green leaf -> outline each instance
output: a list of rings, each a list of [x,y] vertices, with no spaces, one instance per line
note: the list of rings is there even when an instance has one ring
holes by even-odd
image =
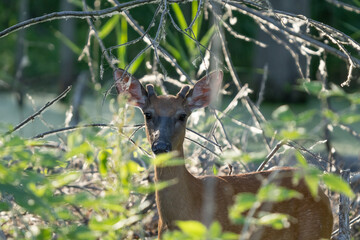
[[[267,214],[257,220],[257,223],[261,225],[269,226],[277,230],[279,230],[290,226],[290,224],[288,220],[288,215],[279,213],[267,213]]]
[[[11,206],[7,203],[5,202],[0,201],[0,212],[3,211],[9,211]]]
[[[86,141],[79,146],[72,148],[68,153],[67,151],[66,155],[65,155],[67,159],[81,154],[85,156],[87,156],[92,152],[92,148],[88,142]]]
[[[201,24],[202,13],[200,10],[200,13],[196,20],[195,21],[192,27],[193,33],[194,31],[195,39],[197,39],[199,32]],[[199,2],[197,1],[193,1],[192,4],[192,18],[193,20],[196,16],[197,10],[198,12]]]
[[[20,146],[24,146],[26,141],[18,136],[15,136],[13,137],[7,141],[5,143],[3,147],[7,147]]]
[[[322,83],[319,81],[315,81],[307,82],[309,81],[304,81],[302,84],[303,89],[307,92],[308,92],[313,95],[318,96],[320,93],[322,89]]]
[[[217,221],[216,221],[212,223],[209,228],[208,233],[207,239],[213,239],[218,237],[221,236],[222,230],[222,228],[219,222]]]
[[[279,134],[282,140],[283,139],[294,140],[304,137],[305,133],[306,135],[306,130],[303,128],[290,129],[292,128],[288,129],[285,129],[281,130]]]
[[[128,42],[128,26],[125,17],[121,16],[120,21],[120,25],[116,25],[116,31],[117,41],[118,45],[124,44]],[[126,52],[127,46],[122,46],[117,48],[119,62],[118,65],[121,68],[125,68],[127,64],[126,57]]]
[[[299,124],[303,124],[307,123],[312,120],[313,120],[313,119],[317,112],[317,110],[313,109],[311,110],[305,111],[299,114],[298,115],[296,118],[296,122]]]
[[[132,64],[128,70],[129,73],[134,74],[138,68],[139,68],[145,57],[145,55],[143,54],[139,56]]]
[[[103,39],[110,34],[110,33],[115,27],[119,22],[120,15],[116,15],[112,17],[101,27],[101,28],[99,32],[99,36],[102,40]]]
[[[78,226],[74,225],[69,227],[67,225],[65,231],[67,232],[66,237],[66,239],[72,239],[83,240],[87,240],[98,239],[98,237],[96,233],[96,231],[92,231],[86,226],[82,225]]]
[[[180,7],[177,3],[175,3],[171,4],[171,5],[175,13],[177,19],[179,23],[180,28],[184,30],[184,28],[185,30],[188,26],[183,13]]]
[[[156,155],[156,158],[154,159],[153,160],[155,166],[162,166],[160,167],[169,166],[175,166],[179,165],[184,164],[184,160],[177,158],[176,159],[174,153],[170,152],[171,153],[167,153]]]
[[[351,100],[351,103],[356,105],[360,104],[360,93],[356,92],[358,93],[347,94],[346,96],[349,100],[350,102]]]
[[[355,196],[352,190],[347,182],[346,182],[340,177],[336,175],[331,173],[326,173],[328,174],[323,175],[322,180],[323,178],[324,183],[333,191],[343,194],[351,198],[352,198]]]
[[[308,164],[304,156],[298,151],[296,151],[295,155],[298,162],[302,167],[307,167],[308,165]]]
[[[237,219],[235,218],[241,217],[241,214],[246,211],[253,207],[257,200],[256,195],[251,193],[241,193],[236,196],[236,197],[234,205],[231,207],[230,216],[233,219]]]
[[[186,21],[183,13],[180,7],[177,3],[173,3],[172,5],[171,3],[172,8],[174,11],[176,17],[179,23],[181,29],[183,30],[187,29],[188,25]],[[187,47],[189,52],[192,52],[194,49],[195,44],[192,39],[191,39],[187,36],[184,34],[182,34],[184,39],[184,41]]]
[[[210,40],[211,39],[215,32],[215,26],[212,26],[205,34],[201,39],[200,42],[202,45],[207,46]]]
[[[214,165],[212,166],[213,172],[213,174],[216,176],[218,174],[218,170],[216,166]]]
[[[285,122],[294,121],[296,120],[296,116],[294,114],[290,109],[288,105],[283,105],[274,110],[273,114],[272,112],[272,117],[277,120],[280,120]]]
[[[319,175],[320,175],[320,171],[317,169],[313,167],[310,167],[306,169],[306,172],[304,176],[305,182],[307,185],[313,197],[316,197],[318,194],[318,186],[320,178]]]
[[[303,196],[299,192],[279,186],[276,185],[272,183],[270,183],[265,186],[261,187],[257,194],[257,199],[262,202],[266,201],[273,202],[279,202],[288,200],[294,198],[299,198],[299,199]]]
[[[340,118],[338,114],[334,112],[329,109],[325,109],[324,111],[323,109],[323,116],[324,116],[330,120],[333,124],[337,124],[338,123]]]
[[[110,154],[109,151],[105,150],[101,151],[100,151],[98,155],[99,163],[99,171],[102,176],[106,175],[107,173],[107,165],[108,159]]]
[[[54,175],[49,178],[50,182],[51,180],[51,184],[54,188],[58,188],[69,184],[70,183],[71,183],[78,179],[81,175],[81,173],[76,171],[70,171],[58,175]]]
[[[50,206],[46,201],[46,199],[40,198],[38,197],[26,188],[21,186],[13,186],[9,184],[0,184],[0,187],[1,193],[5,193],[10,194],[12,195],[16,203],[22,207],[26,210],[32,213],[35,213],[41,215],[43,219],[48,219],[53,217]]]
[[[55,31],[55,36],[63,42],[69,49],[77,55],[81,55],[82,49],[79,47],[66,36],[61,32],[59,31]]]
[[[345,124],[353,124],[359,122],[360,122],[360,115],[355,113],[348,113],[346,114],[341,114],[340,117],[340,122],[344,123]]]
[[[181,231],[185,233],[189,236],[193,237],[197,239],[201,239],[205,238],[207,230],[205,226],[201,223],[197,221],[178,221],[176,222]]]

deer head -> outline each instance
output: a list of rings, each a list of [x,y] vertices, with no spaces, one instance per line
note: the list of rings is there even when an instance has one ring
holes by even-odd
[[[145,89],[137,79],[122,69],[117,69],[114,73],[116,88],[119,94],[127,94],[130,102],[141,109],[144,116],[147,139],[151,145],[152,151],[157,154],[173,151],[178,151],[181,156],[183,151],[182,147],[185,135],[187,120],[193,110],[207,106],[210,104],[212,96],[216,94],[220,86],[223,76],[223,71],[215,71],[200,79],[192,88],[185,86],[175,95],[157,96],[152,85],[147,85]]]

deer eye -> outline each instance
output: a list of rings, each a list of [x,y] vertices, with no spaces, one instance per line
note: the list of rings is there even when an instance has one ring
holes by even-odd
[[[178,119],[181,121],[185,121],[187,116],[187,114],[183,113],[179,115]]]
[[[146,120],[151,120],[152,118],[152,114],[150,112],[146,112],[144,113]]]

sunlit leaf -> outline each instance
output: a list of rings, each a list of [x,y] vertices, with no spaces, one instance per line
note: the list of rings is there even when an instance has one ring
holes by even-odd
[[[294,198],[301,198],[302,194],[294,190],[289,189],[270,183],[260,188],[260,189],[257,194],[257,199],[262,202],[266,201],[273,202],[279,202],[288,200]]]
[[[243,213],[253,207],[257,200],[256,197],[256,195],[251,193],[241,193],[236,196],[235,202],[230,211],[229,210],[229,215],[232,220],[236,222],[241,221],[242,219],[242,213]]]
[[[81,175],[81,173],[76,171],[68,171],[70,172],[61,173],[63,174],[54,175],[50,178],[48,179],[51,181],[51,185],[55,188],[58,188],[66,185],[73,182],[78,179]]]
[[[101,175],[106,175],[107,173],[107,164],[109,156],[110,155],[108,151],[104,150],[102,151],[100,151],[98,155],[99,163],[99,171]]]
[[[215,26],[212,26],[204,35],[201,39],[200,42],[203,46],[207,46],[215,32]]]
[[[199,32],[201,24],[201,11],[199,15],[200,16],[198,16],[193,25],[192,29],[195,36],[195,39],[197,39]],[[198,10],[198,6],[199,2],[197,1],[193,1],[192,4],[192,21],[196,16],[196,14]]]
[[[280,135],[282,139],[295,140],[303,137],[306,132],[304,128],[299,128],[295,129],[285,129],[281,130],[279,135]]]
[[[103,39],[108,36],[108,35],[115,27],[119,22],[120,15],[114,15],[102,26],[99,32],[99,36],[102,40]]]
[[[352,190],[347,182],[346,182],[340,177],[336,175],[331,173],[326,173],[328,174],[323,175],[322,180],[323,178],[324,183],[333,191],[344,194],[349,197],[352,198],[355,196]]]
[[[178,21],[180,28],[183,30],[187,29],[188,25],[186,21],[183,13],[180,7],[177,3],[175,3],[171,4],[171,6],[174,11],[176,18]],[[193,51],[195,45],[193,41],[190,38],[184,34],[182,34],[184,39],[184,41],[187,47],[190,52]]]
[[[181,231],[185,233],[189,236],[199,239],[205,238],[207,230],[205,226],[201,223],[197,221],[177,221],[177,224]]]
[[[134,74],[139,67],[140,67],[142,62],[143,62],[145,55],[143,54],[139,56],[132,64],[128,70],[129,73]]]
[[[213,165],[212,170],[213,168],[213,174],[216,175],[218,174],[218,170],[216,166],[217,165]]]
[[[305,180],[306,183],[313,197],[317,197],[318,193],[319,183],[320,178],[319,175],[320,175],[320,171],[317,169],[313,167],[310,167],[305,170],[307,170],[304,176]]]
[[[286,214],[276,213],[268,213],[262,217],[259,218],[257,222],[258,224],[262,225],[269,226],[277,230],[279,230],[290,226],[290,224],[288,220],[288,216]]]
[[[125,17],[121,16],[120,19],[120,25],[116,25],[115,30],[116,28],[117,43],[118,45],[125,44],[128,40],[128,26]],[[118,57],[119,63],[118,62],[118,67],[123,68],[125,68],[127,64],[126,57],[127,48],[126,46],[122,46],[117,48]]]
[[[221,236],[222,230],[222,228],[219,222],[217,221],[216,221],[212,223],[209,228],[208,233],[208,239],[209,237],[211,238],[215,238]]]
[[[73,148],[68,152],[66,154],[66,158],[69,158],[80,155],[81,154],[85,156],[92,152],[92,148],[88,142],[86,141],[79,146]]]

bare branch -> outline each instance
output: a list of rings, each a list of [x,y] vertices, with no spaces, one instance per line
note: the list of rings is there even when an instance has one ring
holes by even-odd
[[[236,2],[230,1],[220,0],[216,0],[217,2],[234,7],[234,9],[245,15],[252,17],[253,19],[262,23],[270,26],[272,30],[275,30],[280,32],[283,31],[287,34],[294,37],[294,39],[299,41],[304,42],[318,48],[321,48],[334,55],[343,59],[348,60],[348,56],[345,53],[317,40],[311,37],[284,27],[281,23],[268,16],[263,13],[240,4]],[[352,56],[351,57],[356,67],[360,66],[360,60]],[[352,46],[357,48],[358,44],[352,38],[348,37],[347,39],[352,43]],[[299,18],[301,17],[298,15],[286,13],[287,15],[292,16],[296,16]],[[278,11],[273,11],[277,14],[284,14],[284,12]],[[334,29],[329,26],[321,24],[329,29]],[[313,23],[320,23],[313,20],[310,21]],[[305,18],[301,16],[303,19]]]
[[[212,150],[208,148],[202,144],[190,138],[186,137],[184,138],[198,145],[207,151],[208,151],[217,157],[220,157],[220,155],[216,153]]]
[[[34,139],[43,138],[57,133],[64,132],[73,131],[78,129],[87,128],[97,127],[102,128],[108,128],[117,129],[117,127],[116,126],[111,124],[96,123],[94,124],[90,124],[71,126],[67,127],[53,130],[42,133],[37,135],[32,138]],[[121,127],[123,128],[135,128],[142,127],[145,125],[143,124],[137,124],[133,125],[125,125]]]
[[[55,103],[56,102],[65,97],[71,89],[71,86],[68,86],[66,90],[65,90],[58,96],[49,102],[46,103],[43,107],[33,114],[20,123],[11,130],[10,130],[4,134],[6,135],[10,134],[20,129],[26,125],[29,122],[33,120],[49,107]]]
[[[354,13],[360,14],[360,8],[357,7],[349,4],[345,3],[335,0],[326,0],[327,2],[332,4],[336,6],[344,9],[351,12],[356,12]]]
[[[40,17],[32,18],[14,25],[0,32],[0,38],[4,37],[11,33],[31,26],[35,24],[46,22],[58,19],[79,18],[83,19],[97,17],[109,17],[115,14],[134,7],[140,6],[146,4],[157,3],[159,0],[136,0],[123,3],[117,6],[97,11],[90,11],[86,12],[82,11],[72,11],[54,12]]]
[[[153,45],[151,44],[154,40],[147,34],[146,33],[138,23],[132,17],[128,12],[126,12],[124,13],[128,22],[133,28],[136,31],[142,36],[145,36],[141,38],[145,41],[144,42],[153,47]],[[182,75],[184,75],[189,82],[193,83],[190,77],[181,67],[177,62],[175,58],[163,48],[161,46],[157,46],[165,60],[172,64],[172,65],[176,67],[176,69],[180,71]]]

